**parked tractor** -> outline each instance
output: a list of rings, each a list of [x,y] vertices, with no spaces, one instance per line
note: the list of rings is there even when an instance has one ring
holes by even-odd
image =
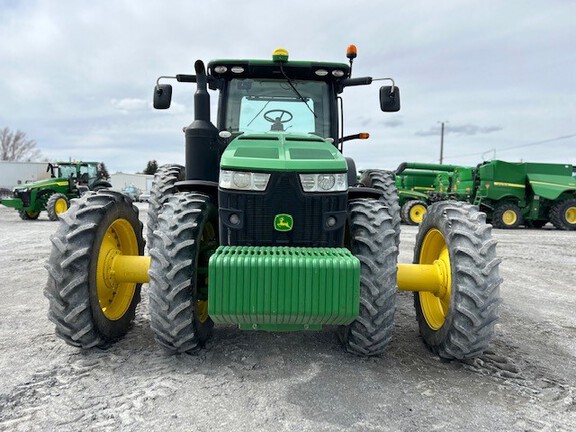
[[[383,353],[393,336],[396,290],[413,291],[416,316],[424,342],[443,359],[461,359],[480,355],[490,343],[498,315],[500,277],[496,246],[483,214],[470,204],[447,201],[431,205],[417,235],[413,264],[397,264],[400,223],[397,191],[392,173],[376,170],[363,171],[358,183],[354,161],[342,156],[343,142],[360,136],[342,134],[341,94],[350,87],[370,84],[377,80],[370,77],[350,77],[356,50],[352,45],[346,53],[350,64],[289,60],[287,50],[276,49],[271,60],[213,60],[206,66],[198,59],[194,75],[177,75],[172,78],[181,83],[196,83],[194,120],[185,130],[186,166],[164,165],[156,174],[150,198],[147,227],[149,256],[144,255],[144,235],[137,208],[124,195],[110,191],[89,192],[74,202],[61,218],[48,263],[49,276],[45,292],[50,304],[49,314],[58,335],[68,343],[83,348],[106,345],[126,335],[134,318],[143,283],[149,282],[149,310],[151,327],[159,344],[172,353],[194,352],[206,344],[215,324],[234,324],[245,330],[281,331],[316,330],[335,325],[344,349],[366,357]],[[380,88],[380,109],[388,113],[400,110],[399,89],[393,83]],[[173,87],[158,81],[154,89],[154,108],[168,109]],[[217,122],[211,123],[209,89],[219,91]]]
[[[106,188],[110,188],[111,184],[101,174],[99,169],[100,163],[94,162],[57,162],[56,164],[48,163],[46,171],[51,173],[50,178],[18,186],[13,189],[12,197],[1,199],[0,204],[17,209],[22,220],[36,220],[42,211],[46,211],[50,220],[56,221],[62,213],[68,210],[70,203],[70,199],[76,198],[85,192],[90,190],[95,191]]]

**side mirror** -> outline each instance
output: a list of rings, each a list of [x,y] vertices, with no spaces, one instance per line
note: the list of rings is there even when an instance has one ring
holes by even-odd
[[[400,110],[400,99],[399,88],[395,86],[382,86],[380,89],[380,107],[383,112],[396,112]]]
[[[169,109],[171,102],[172,90],[172,86],[169,84],[159,84],[154,87],[154,92],[153,105],[155,109]]]

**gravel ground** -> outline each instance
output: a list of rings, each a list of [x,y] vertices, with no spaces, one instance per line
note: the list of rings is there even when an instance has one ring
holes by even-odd
[[[501,316],[491,348],[482,357],[466,362],[443,362],[427,350],[419,336],[410,293],[399,293],[394,340],[385,356],[367,359],[344,353],[332,328],[321,332],[276,333],[242,332],[231,326],[217,327],[207,348],[197,355],[166,355],[154,341],[149,325],[146,284],[134,326],[127,337],[106,350],[79,351],[55,337],[52,323],[47,320],[48,301],[42,294],[47,275],[44,264],[49,254],[49,237],[57,227],[43,213],[38,221],[21,221],[15,211],[0,206],[0,431],[134,431],[139,430],[236,431],[391,431],[450,430],[487,431],[576,431],[576,232],[562,232],[549,227],[539,230],[494,231],[501,257],[502,297]],[[402,226],[400,262],[411,262],[416,228]],[[145,223],[145,210],[139,215]]]

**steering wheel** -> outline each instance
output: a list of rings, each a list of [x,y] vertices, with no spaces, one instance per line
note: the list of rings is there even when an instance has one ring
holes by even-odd
[[[273,109],[275,110],[270,110],[264,113],[264,119],[271,123],[282,123],[280,124],[286,123],[292,120],[293,118],[293,114],[288,111],[280,109]],[[275,117],[275,118],[268,116],[273,113],[279,113],[280,115],[279,117]],[[285,120],[281,120],[286,113],[290,117]]]

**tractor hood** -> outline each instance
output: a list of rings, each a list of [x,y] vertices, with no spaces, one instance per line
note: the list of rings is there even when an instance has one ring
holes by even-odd
[[[312,134],[296,134],[277,132],[249,134],[242,134],[231,142],[223,153],[221,160],[221,168],[226,169],[248,171],[285,171],[308,172],[347,172],[347,165],[345,159],[333,145],[320,137]]]
[[[69,185],[67,179],[57,178],[49,178],[51,179],[40,180],[35,182],[27,183],[15,187],[14,190],[18,190],[38,188],[40,187],[44,188],[52,186],[57,186],[61,187]]]

